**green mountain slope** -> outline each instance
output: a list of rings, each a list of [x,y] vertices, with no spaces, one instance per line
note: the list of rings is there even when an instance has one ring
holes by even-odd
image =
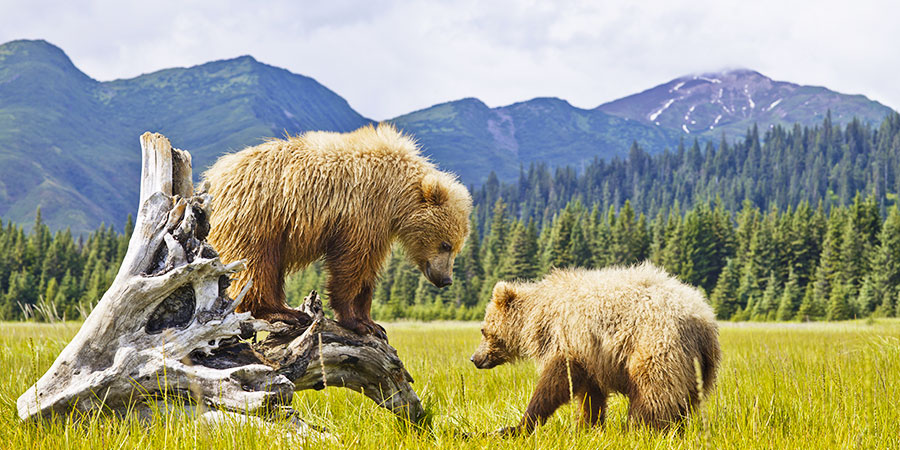
[[[646,148],[661,150],[678,142],[676,132],[609,115],[600,111],[579,109],[558,98],[539,98],[498,108],[490,108],[477,99],[470,98],[438,105],[398,117],[392,120],[400,128],[415,135],[426,153],[443,168],[456,172],[466,184],[482,183],[493,169],[501,179],[512,180],[518,175],[520,166],[527,166],[533,162],[544,162],[552,166],[581,165],[597,157],[609,159],[626,155],[631,144],[636,141]]]
[[[15,41],[0,45],[0,218],[27,225],[33,222],[37,206],[52,229],[70,227],[76,232],[92,231],[102,222],[121,227],[128,213],[136,211],[140,168],[139,135],[148,130],[164,133],[177,146],[192,151],[195,179],[222,154],[259,143],[262,139],[313,130],[349,131],[372,122],[353,110],[344,99],[312,79],[258,62],[249,55],[187,68],[167,69],[130,79],[97,82],[77,69],[62,50],[44,41]],[[763,130],[774,124],[819,124],[829,109],[835,123],[845,123],[855,116],[870,124],[881,120],[891,109],[861,96],[850,96],[820,88],[773,81],[755,72],[745,70],[685,77],[592,109],[579,109],[557,98],[539,98],[492,109],[474,97],[443,103],[390,120],[417,138],[425,153],[442,169],[456,172],[467,185],[480,185],[493,170],[502,181],[515,181],[520,169],[538,161],[550,167],[570,166],[581,169],[595,159],[625,158],[634,141],[650,154],[675,147],[682,136],[719,139],[722,133],[741,138],[755,121]]]
[[[352,109],[345,100],[312,79],[257,62],[249,56],[192,67],[165,70],[126,80],[99,83],[78,70],[60,49],[44,41],[14,41],[0,46],[0,217],[30,224],[36,208],[41,207],[44,220],[54,229],[70,226],[75,232],[93,230],[101,221],[121,226],[127,214],[136,210],[140,157],[138,136],[146,130],[165,133],[176,145],[191,150],[197,176],[221,154],[258,143],[264,138],[316,129],[348,131],[371,122]]]

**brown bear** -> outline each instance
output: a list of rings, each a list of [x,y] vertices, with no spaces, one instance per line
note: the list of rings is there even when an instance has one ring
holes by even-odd
[[[644,423],[656,428],[664,428],[683,419],[699,401],[701,384],[703,393],[708,393],[713,386],[720,357],[717,326],[713,312],[699,291],[680,282],[649,263],[623,268],[555,270],[539,282],[497,282],[482,327],[482,340],[471,359],[478,368],[485,369],[522,357],[535,358],[542,372],[523,417],[517,426],[501,429],[501,433],[529,432],[544,421],[573,395],[581,403],[583,423],[593,425],[604,422],[608,395],[616,391],[630,398],[629,423]],[[695,361],[699,362],[700,374],[696,374]]]
[[[440,171],[420,154],[416,142],[387,123],[376,127],[366,126],[350,133],[310,132],[283,140],[272,140],[220,158],[204,175],[208,192],[212,195],[211,231],[208,240],[226,262],[245,258],[248,269],[238,273],[231,289],[233,296],[252,278],[252,286],[239,305],[239,311],[250,311],[255,318],[296,322],[299,314],[285,304],[283,277],[323,257],[328,276],[327,289],[337,322],[361,334],[374,333],[384,338],[383,329],[372,321],[370,312],[373,289],[381,267],[395,241],[399,241],[411,261],[439,288],[451,284],[454,260],[468,234],[471,198],[466,188],[451,175]]]

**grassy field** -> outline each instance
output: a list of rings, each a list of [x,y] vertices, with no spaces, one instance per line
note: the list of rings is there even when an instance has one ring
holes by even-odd
[[[659,433],[626,426],[627,399],[614,395],[605,428],[585,429],[575,426],[574,408],[566,406],[532,436],[502,439],[481,434],[518,421],[537,379],[533,364],[526,362],[485,371],[476,370],[467,359],[479,341],[478,323],[400,323],[387,325],[389,335],[416,381],[414,385],[434,418],[428,430],[410,430],[359,394],[338,388],[296,394],[294,405],[310,423],[327,427],[336,438],[309,447],[390,449],[395,448],[717,448],[900,448],[900,320],[830,324],[722,324],[721,341],[724,357],[716,392],[707,400],[701,414],[685,425],[683,432]],[[276,432],[231,424],[214,430],[174,414],[159,414],[149,422],[93,416],[39,425],[18,422],[14,400],[43,373],[80,324],[55,325],[3,323],[0,344],[0,448],[232,448],[237,449],[299,447],[297,443]]]

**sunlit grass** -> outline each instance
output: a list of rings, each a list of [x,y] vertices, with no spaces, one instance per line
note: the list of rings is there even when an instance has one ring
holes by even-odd
[[[389,337],[416,381],[414,385],[433,418],[429,427],[420,430],[405,428],[394,417],[359,394],[339,388],[297,393],[293,405],[309,423],[327,427],[336,440],[315,443],[315,447],[338,448],[601,448],[900,448],[900,331],[900,321],[879,320],[873,323],[853,322],[834,324],[722,324],[723,361],[717,388],[698,415],[679,432],[660,433],[626,426],[627,400],[620,396],[612,397],[606,425],[603,429],[578,428],[573,407],[565,406],[531,436],[500,440],[485,433],[516,422],[527,404],[536,379],[534,364],[526,362],[479,372],[467,359],[479,341],[478,323],[407,323],[387,324]],[[77,330],[79,323],[48,325],[3,322],[0,343],[0,448],[298,448],[303,445],[275,431],[232,423],[214,429],[186,418],[182,412],[161,410],[148,420],[124,419],[94,414],[39,424],[23,424],[17,419],[14,400],[42,374]]]

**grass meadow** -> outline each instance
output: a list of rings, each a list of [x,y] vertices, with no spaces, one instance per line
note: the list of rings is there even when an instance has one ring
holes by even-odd
[[[239,449],[305,447],[374,449],[417,448],[561,448],[570,449],[627,448],[741,449],[748,448],[900,448],[900,321],[880,320],[825,324],[792,324],[722,323],[723,362],[716,391],[683,430],[661,433],[626,425],[627,399],[613,395],[604,428],[585,429],[576,425],[574,407],[565,406],[531,436],[501,439],[484,433],[515,423],[523,412],[537,378],[534,365],[528,361],[484,371],[476,370],[467,359],[480,339],[478,323],[398,323],[386,325],[391,340],[416,381],[414,386],[433,417],[427,429],[409,429],[361,395],[339,387],[295,394],[294,406],[309,423],[326,427],[334,439],[317,442],[299,442],[276,431],[231,423],[214,429],[184,418],[179,412],[161,413],[148,420],[120,419],[97,414],[39,424],[22,424],[16,416],[15,399],[48,368],[80,324],[0,323],[0,448],[49,448],[216,448]]]

